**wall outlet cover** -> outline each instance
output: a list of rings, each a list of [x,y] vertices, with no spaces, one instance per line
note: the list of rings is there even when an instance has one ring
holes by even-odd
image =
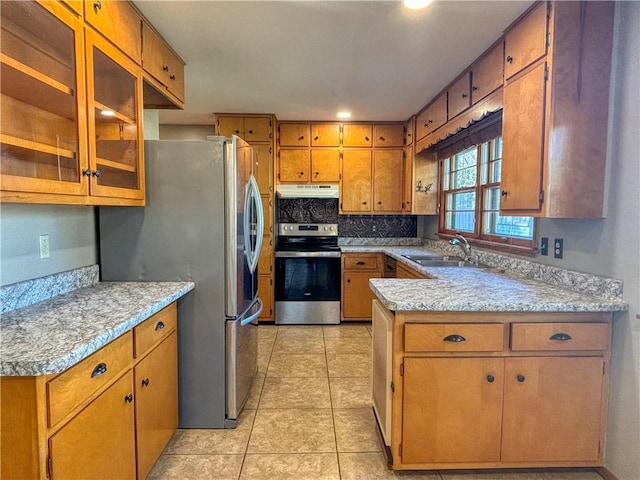
[[[562,259],[563,257],[563,239],[554,239],[554,258],[558,259]]]

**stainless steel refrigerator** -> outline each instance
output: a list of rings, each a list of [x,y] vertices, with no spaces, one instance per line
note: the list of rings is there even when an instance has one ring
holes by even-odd
[[[257,293],[257,265],[263,236],[263,215],[259,189],[253,174],[253,152],[251,146],[236,136],[228,137],[208,137],[207,141],[145,141],[146,207],[100,207],[99,214],[101,277],[103,281],[195,281],[196,287],[178,304],[179,416],[180,428],[233,428],[248,396],[257,367],[257,318],[263,307]]]

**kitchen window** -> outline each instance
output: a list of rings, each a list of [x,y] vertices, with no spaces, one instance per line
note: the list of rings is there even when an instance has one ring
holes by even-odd
[[[502,156],[501,118],[499,114],[494,115],[474,128],[455,136],[436,147],[440,164],[440,203],[439,234],[445,238],[460,233],[474,243],[491,248],[533,252],[534,244],[535,225],[533,217],[523,216],[504,216],[500,214],[500,187]]]

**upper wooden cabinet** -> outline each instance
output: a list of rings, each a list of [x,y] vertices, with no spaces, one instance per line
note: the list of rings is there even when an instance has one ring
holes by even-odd
[[[398,149],[374,149],[373,154],[373,211],[377,213],[400,213],[403,209],[403,178],[401,173],[404,168],[404,150],[400,148]]]
[[[341,132],[341,128],[340,124],[328,123],[313,123],[311,126],[311,146],[318,147],[338,147],[340,144]]]
[[[503,59],[504,51],[504,42],[502,38],[498,43],[485,54],[475,63],[471,66],[471,104],[474,105],[491,93],[503,85],[503,69],[504,63]]]
[[[372,124],[345,123],[342,128],[343,130],[343,139],[342,143],[344,147],[368,147],[372,146],[372,139],[373,135]]]
[[[254,144],[252,146],[254,157],[254,175],[258,184],[259,190],[262,195],[273,193],[273,147],[268,144]]]
[[[406,138],[405,142],[407,146],[412,145],[413,145],[414,141],[415,131],[416,116],[412,116],[407,120],[405,124]]]
[[[416,119],[416,141],[420,140],[430,133],[446,123],[447,119],[447,94],[445,92],[437,97],[419,113]]]
[[[279,139],[279,146],[286,147],[308,147],[310,144],[310,123],[282,123],[278,125]]]
[[[447,117],[450,119],[456,116],[471,106],[471,90],[470,79],[471,77],[470,72],[466,72],[447,89],[448,100],[448,112]]]
[[[340,209],[341,213],[366,213],[372,211],[371,199],[372,195],[372,154],[370,149],[350,149],[343,152],[342,173],[340,189]]]
[[[145,77],[145,81],[153,86],[156,91],[168,99],[170,103],[179,108],[184,108],[184,63],[181,59],[162,38],[147,22],[142,21],[142,65],[144,69],[152,78]],[[145,89],[145,106],[151,107],[154,101],[147,98],[148,89]],[[164,108],[167,102],[159,102],[158,108]]]
[[[84,1],[84,17],[86,21],[106,38],[120,49],[138,64],[142,64],[142,46],[141,27],[142,17],[130,2],[113,0]]]
[[[326,183],[337,183],[340,179],[340,149],[332,148],[330,149],[312,149],[310,153],[311,157],[310,172],[310,176],[311,182]]]
[[[236,135],[250,143],[257,142],[261,142],[270,143],[273,138],[273,120],[271,115],[257,116],[234,116],[221,114],[217,115],[216,128],[217,134],[225,136]]]
[[[548,18],[551,12],[550,3],[546,2],[538,2],[532,9],[528,11],[522,19],[518,21],[517,25],[510,29],[505,34],[505,49],[504,78],[508,79],[526,67],[542,57],[547,53],[548,39]],[[569,25],[560,28],[565,28]]]
[[[502,179],[500,208],[503,213],[514,215],[528,215],[558,218],[596,218],[604,216],[604,193],[607,140],[608,100],[610,82],[614,2],[587,2],[555,2],[550,5],[549,53],[506,80],[504,90]],[[525,38],[532,29],[532,24],[546,23],[547,9],[545,4],[538,4],[505,34],[505,51],[509,54],[509,38]],[[538,27],[535,31],[546,39],[546,28]]]
[[[373,137],[373,144],[374,148],[381,147],[400,147],[404,146],[404,140],[405,128],[403,124],[376,124],[372,125],[374,130]]]

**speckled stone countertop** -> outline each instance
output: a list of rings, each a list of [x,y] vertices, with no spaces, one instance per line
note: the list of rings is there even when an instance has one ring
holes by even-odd
[[[562,278],[575,274],[586,283],[589,292],[596,291],[595,295],[560,287],[556,284],[518,276],[516,272],[507,272],[501,267],[492,268],[424,267],[402,256],[408,254],[426,254],[439,255],[443,253],[420,247],[387,247],[377,246],[345,246],[340,249],[346,253],[384,253],[430,277],[426,279],[371,279],[369,283],[374,293],[387,308],[394,311],[479,311],[510,312],[610,312],[627,310],[628,306],[616,292],[620,281],[568,271]]]
[[[194,282],[102,282],[90,287],[78,289],[35,304],[3,314],[0,321],[1,334],[0,341],[0,376],[33,376],[59,373],[67,369],[184,295],[195,287]]]

